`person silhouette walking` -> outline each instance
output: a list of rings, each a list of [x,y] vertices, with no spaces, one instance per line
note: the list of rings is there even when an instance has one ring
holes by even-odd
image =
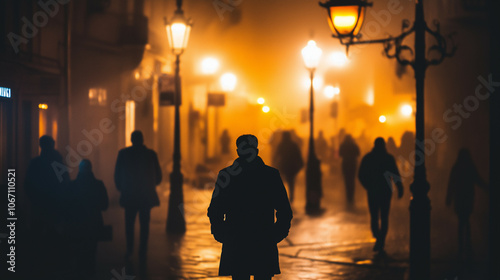
[[[471,237],[470,216],[472,213],[475,193],[474,186],[477,185],[487,190],[487,185],[484,180],[480,177],[476,167],[473,161],[470,153],[468,149],[463,148],[459,151],[457,159],[451,170],[449,180],[446,199],[446,205],[450,207],[453,202],[455,211],[458,218],[458,241],[459,257],[464,260],[471,260],[473,256]]]
[[[248,280],[252,274],[255,280],[267,280],[280,273],[277,244],[288,235],[292,218],[292,212],[285,188],[282,181],[278,170],[266,165],[258,155],[258,139],[252,135],[241,135],[236,141],[238,157],[231,166],[224,168],[219,172],[218,177],[207,214],[211,224],[211,232],[216,240],[223,244],[219,269],[219,276],[230,276],[236,280]]]
[[[159,199],[156,190],[156,185],[160,184],[162,178],[162,174],[157,155],[155,151],[147,148],[144,144],[143,135],[141,131],[134,131],[131,135],[132,146],[120,150],[117,158],[114,176],[115,185],[120,193],[120,204],[125,210],[125,223],[126,243],[127,249],[126,254],[126,258],[130,257],[133,252],[134,246],[134,236],[135,218],[139,213],[140,231],[140,239],[139,256],[142,260],[146,258],[149,232],[150,214],[151,208],[159,205]]]
[[[102,212],[108,208],[108,198],[107,191],[104,184],[101,180],[96,179],[92,170],[92,163],[87,159],[83,159],[79,165],[79,172],[76,179],[71,182],[69,200],[71,204],[69,207],[68,215],[74,247],[73,256],[75,260],[75,270],[85,277],[90,277],[94,275],[96,271],[96,254],[99,235],[104,225],[103,220]]]
[[[274,157],[273,163],[279,171],[283,174],[286,181],[288,185],[290,194],[290,200],[292,203],[294,199],[295,179],[298,173],[302,168],[304,164],[299,146],[292,138],[292,134],[288,131],[284,131],[282,134],[282,140],[278,145]]]
[[[362,186],[366,189],[368,197],[368,203],[371,220],[371,227],[372,233],[376,240],[373,251],[384,252],[385,241],[388,230],[388,223],[391,199],[392,195],[392,183],[394,182],[397,187],[399,200],[403,195],[403,186],[397,166],[394,157],[387,152],[384,139],[380,137],[375,140],[373,150],[365,155],[362,160],[360,166],[358,176]]]
[[[351,135],[347,134],[339,148],[339,156],[342,157],[342,171],[346,192],[346,201],[348,206],[354,206],[355,188],[355,178],[357,168],[357,164],[358,158],[360,154],[360,149]]]
[[[34,273],[43,277],[52,275],[63,268],[51,266],[51,262],[59,262],[64,261],[62,257],[65,247],[62,241],[63,215],[64,211],[61,211],[64,191],[69,183],[70,179],[67,167],[64,165],[62,156],[55,148],[55,141],[51,136],[45,135],[39,138],[39,143],[41,150],[40,155],[31,160],[26,173],[25,186],[26,195],[30,203],[30,228],[33,239],[33,248],[32,252],[34,257],[33,272]]]

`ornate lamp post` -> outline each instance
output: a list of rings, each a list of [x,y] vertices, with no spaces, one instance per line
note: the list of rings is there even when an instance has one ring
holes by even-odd
[[[307,45],[307,46],[302,49],[302,54],[306,68],[310,71],[310,109],[309,113],[310,117],[310,131],[309,140],[308,157],[306,169],[306,205],[305,209],[307,214],[314,214],[320,212],[320,201],[322,194],[322,176],[320,166],[320,162],[315,153],[314,144],[314,88],[313,83],[315,70],[318,66],[322,51],[318,46],[317,48],[315,41],[310,40]]]
[[[170,176],[170,187],[171,191],[169,199],[168,212],[166,226],[167,233],[184,233],[186,230],[186,225],[184,217],[183,190],[183,176],[180,164],[181,159],[180,140],[180,115],[181,93],[181,88],[179,72],[180,56],[186,49],[192,24],[191,21],[185,18],[182,8],[182,0],[176,0],[177,8],[170,22],[165,19],[166,25],[166,30],[170,47],[172,52],[176,56],[175,67],[175,111],[174,134],[173,170]]]
[[[416,82],[416,134],[414,180],[410,187],[412,194],[410,205],[410,280],[424,280],[430,278],[430,200],[428,196],[430,186],[426,178],[425,155],[423,148],[424,136],[424,86],[425,72],[428,66],[440,64],[445,58],[453,56],[456,50],[455,44],[448,48],[446,38],[441,35],[439,23],[434,21],[435,29],[431,30],[425,22],[423,4],[423,0],[417,0],[415,10],[415,20],[412,27],[408,20],[403,21],[402,32],[399,36],[382,39],[363,41],[359,33],[363,23],[366,8],[373,5],[365,0],[331,0],[319,4],[328,11],[328,21],[333,33],[333,37],[338,38],[341,44],[346,45],[347,49],[351,45],[377,43],[383,44],[385,55],[389,58],[395,58],[401,65],[410,65],[414,70]],[[404,44],[404,39],[411,34],[415,35],[414,48]],[[430,48],[426,49],[426,33],[430,34],[436,41]],[[433,58],[428,59],[425,54],[434,53]],[[411,60],[406,58],[412,56]]]

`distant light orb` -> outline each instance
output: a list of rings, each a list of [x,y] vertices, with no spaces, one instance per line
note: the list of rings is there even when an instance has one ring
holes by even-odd
[[[40,103],[38,106],[39,109],[46,110],[48,109],[48,105],[45,103]]]
[[[263,106],[262,109],[262,110],[264,113],[268,113],[270,110],[271,109],[267,106]]]
[[[346,65],[349,61],[345,53],[346,52],[336,51],[332,53],[331,54],[329,57],[330,62],[333,66],[338,67],[342,67]]]
[[[333,88],[334,92],[333,90],[334,95],[339,95],[340,93],[340,88],[339,87],[335,87]]]
[[[201,65],[201,69],[203,74],[210,75],[214,74],[218,69],[219,67],[219,62],[217,59],[210,57],[206,57],[208,58],[203,59]]]
[[[381,123],[385,123],[387,119],[386,120],[386,116],[382,115],[379,117],[379,122]]]
[[[401,110],[400,108],[401,113],[403,116],[410,117],[413,113],[413,109],[411,105],[406,104],[406,105],[401,106]]]
[[[335,95],[335,88],[332,86],[330,85],[325,87],[324,92],[325,97],[330,98],[328,99],[332,99]]]
[[[234,90],[236,86],[237,81],[237,77],[234,74],[230,73],[226,73],[221,76],[220,81],[221,86],[224,91],[229,92]]]
[[[261,97],[257,99],[257,103],[262,105],[263,104],[265,103],[265,99]]]

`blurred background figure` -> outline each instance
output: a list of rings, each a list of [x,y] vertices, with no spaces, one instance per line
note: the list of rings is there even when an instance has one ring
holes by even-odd
[[[327,141],[325,138],[322,129],[319,133],[315,143],[315,148],[317,157],[322,163],[326,163],[328,159],[329,151],[329,146]]]
[[[83,280],[94,275],[96,271],[96,254],[99,237],[104,225],[103,221],[102,212],[108,209],[108,195],[104,183],[100,180],[96,179],[92,170],[92,165],[89,160],[85,159],[80,162],[78,174],[76,180],[72,181],[69,192],[69,201],[68,218],[73,248],[71,255],[74,262],[73,264],[74,270]]]
[[[63,159],[61,155],[55,148],[55,141],[51,136],[45,135],[39,138],[39,145],[41,149],[40,155],[32,159],[29,164],[26,175],[25,186],[26,194],[30,203],[31,210],[30,212],[31,216],[30,226],[33,239],[33,267],[34,273],[42,277],[51,276],[55,270],[60,270],[63,268],[51,265],[50,263],[62,261],[62,252],[64,247],[61,241],[61,231],[63,218],[61,208],[62,192],[67,186],[70,180],[69,174],[67,168],[63,163]]]
[[[398,154],[398,148],[393,137],[389,137],[387,140],[386,147],[388,153],[394,157],[396,157]]]
[[[228,129],[224,129],[222,133],[220,138],[221,150],[222,155],[228,155],[230,152],[230,147],[229,149],[231,139],[229,135]]]
[[[463,148],[459,151],[457,159],[451,170],[449,180],[446,201],[447,206],[450,206],[453,202],[455,211],[458,218],[458,240],[459,258],[462,260],[472,260],[473,256],[471,237],[470,216],[473,210],[474,196],[474,186],[477,185],[487,190],[487,185],[479,175],[479,174],[468,149]]]
[[[339,151],[339,155],[342,159],[342,163],[341,167],[346,191],[346,201],[348,207],[354,207],[355,185],[355,178],[357,167],[357,159],[360,155],[360,149],[351,135],[347,134],[344,138],[344,140],[340,146]]]
[[[288,131],[284,131],[282,134],[282,138],[280,143],[278,144],[277,149],[275,153],[273,161],[273,165],[277,168],[285,179],[289,188],[290,197],[290,201],[294,201],[295,178],[304,165],[300,149],[298,144],[292,140],[292,134]]]
[[[160,184],[162,178],[162,174],[157,155],[155,151],[147,148],[144,144],[143,135],[141,131],[134,131],[131,135],[132,146],[120,150],[117,158],[114,176],[115,180],[115,184],[120,193],[120,205],[125,208],[125,229],[127,246],[126,259],[132,255],[134,247],[134,233],[135,221],[137,214],[139,214],[140,230],[140,241],[139,256],[142,260],[146,259],[149,232],[150,214],[151,208],[159,206],[159,198],[156,191],[156,185]]]
[[[333,136],[330,138],[331,144],[328,157],[329,170],[329,174],[332,175],[336,173],[338,169],[338,152],[336,146],[337,148],[337,136]]]
[[[411,161],[410,156],[413,151],[415,151],[415,136],[413,132],[407,131],[402,134],[402,135],[397,157],[401,160],[400,165],[401,163],[401,169],[404,175],[405,174],[410,174],[407,172],[412,172],[413,167],[411,166],[410,159]],[[411,176],[406,176],[405,176],[405,178],[408,177],[409,180]]]
[[[368,203],[371,219],[371,226],[372,234],[377,239],[372,251],[384,252],[385,240],[388,230],[389,215],[392,192],[392,181],[396,184],[398,191],[398,197],[400,200],[403,195],[403,186],[396,163],[393,156],[387,153],[384,139],[380,137],[375,140],[373,150],[365,155],[361,162],[359,172],[359,179],[363,187],[367,190],[368,198]]]

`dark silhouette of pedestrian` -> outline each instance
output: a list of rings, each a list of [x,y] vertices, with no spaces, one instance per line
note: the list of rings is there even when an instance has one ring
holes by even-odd
[[[479,174],[468,149],[463,148],[459,151],[457,159],[451,170],[449,180],[446,199],[446,203],[449,207],[453,201],[455,212],[458,218],[458,239],[459,257],[469,261],[473,256],[471,239],[470,216],[473,210],[474,196],[475,193],[474,188],[475,184],[486,189],[487,189],[487,185],[479,175]]]
[[[222,154],[225,155],[229,154],[230,150],[229,148],[230,142],[230,138],[229,133],[227,129],[224,129],[220,138],[221,150]]]
[[[402,134],[401,139],[400,145],[398,151],[398,157],[401,161],[401,167],[404,173],[406,173],[411,170],[412,167],[410,162],[411,158],[410,159],[411,155],[415,150],[415,136],[413,132],[407,131]]]
[[[33,245],[32,249],[33,265],[33,273],[40,277],[48,277],[53,275],[59,270],[64,268],[52,266],[51,262],[61,262],[65,245],[62,241],[63,211],[61,212],[63,192],[70,180],[67,167],[64,165],[62,156],[55,148],[55,141],[51,136],[45,135],[39,138],[39,143],[41,150],[40,155],[32,159],[29,164],[26,175],[25,184],[25,189],[27,197],[30,203],[30,223]]]
[[[92,165],[89,160],[85,159],[80,162],[78,174],[76,180],[71,182],[69,193],[69,204],[68,215],[69,229],[74,249],[72,255],[75,261],[74,263],[75,271],[83,277],[89,277],[95,275],[97,244],[104,225],[103,222],[102,212],[108,208],[108,198],[107,191],[104,184],[101,180],[96,179],[92,171]]]
[[[315,148],[317,156],[318,159],[323,162],[327,162],[330,148],[326,139],[325,139],[323,131],[319,131],[318,137],[316,140],[315,144]]]
[[[289,188],[290,196],[290,201],[292,201],[293,203],[294,197],[295,179],[298,173],[302,168],[304,164],[299,146],[297,143],[292,140],[292,134],[288,131],[284,131],[282,134],[282,138],[280,143],[278,144],[277,149],[274,156],[273,164],[280,172],[284,177],[286,181]]]
[[[360,154],[360,149],[351,135],[347,134],[339,148],[339,155],[342,159],[342,163],[341,167],[346,191],[346,200],[348,206],[354,206],[355,186],[355,177],[357,168],[357,164],[358,158]]]
[[[125,208],[125,228],[127,248],[126,257],[130,257],[133,252],[134,246],[134,233],[135,221],[137,214],[139,214],[140,230],[140,239],[139,256],[144,259],[146,257],[149,233],[150,213],[152,207],[159,206],[159,199],[156,190],[156,185],[160,184],[162,178],[162,174],[158,159],[156,152],[146,147],[143,143],[143,136],[141,131],[134,131],[131,135],[132,146],[120,150],[117,159],[114,176],[115,184],[120,193],[120,205]]]
[[[375,251],[384,252],[385,240],[388,230],[388,223],[391,199],[393,190],[392,182],[396,184],[398,192],[398,198],[403,197],[403,186],[394,157],[387,152],[384,139],[380,137],[375,140],[373,151],[365,155],[361,162],[358,176],[362,186],[366,189],[368,196],[368,203],[371,219],[371,229],[373,235],[377,240],[373,249]]]
[[[258,155],[258,139],[252,135],[242,135],[236,141],[238,157],[231,166],[222,169],[219,173],[208,211],[211,225],[211,231],[217,241],[223,243],[219,271],[219,276],[227,276],[231,275],[233,279],[250,279],[250,275],[254,275],[254,279],[270,279],[276,274],[280,274],[277,244],[287,236],[289,231],[292,217],[292,212],[283,183],[278,170],[264,164],[263,160]]]
[[[59,208],[62,189],[70,180],[67,168],[64,164],[62,156],[55,148],[55,140],[50,136],[44,135],[39,139],[39,143],[41,150],[40,155],[30,161],[27,171],[25,185],[26,194],[31,204],[31,224],[32,230],[38,234],[42,234],[55,231],[56,225],[61,219]]]
[[[393,137],[389,137],[386,144],[387,152],[393,156],[396,157],[398,154],[398,148]]]

